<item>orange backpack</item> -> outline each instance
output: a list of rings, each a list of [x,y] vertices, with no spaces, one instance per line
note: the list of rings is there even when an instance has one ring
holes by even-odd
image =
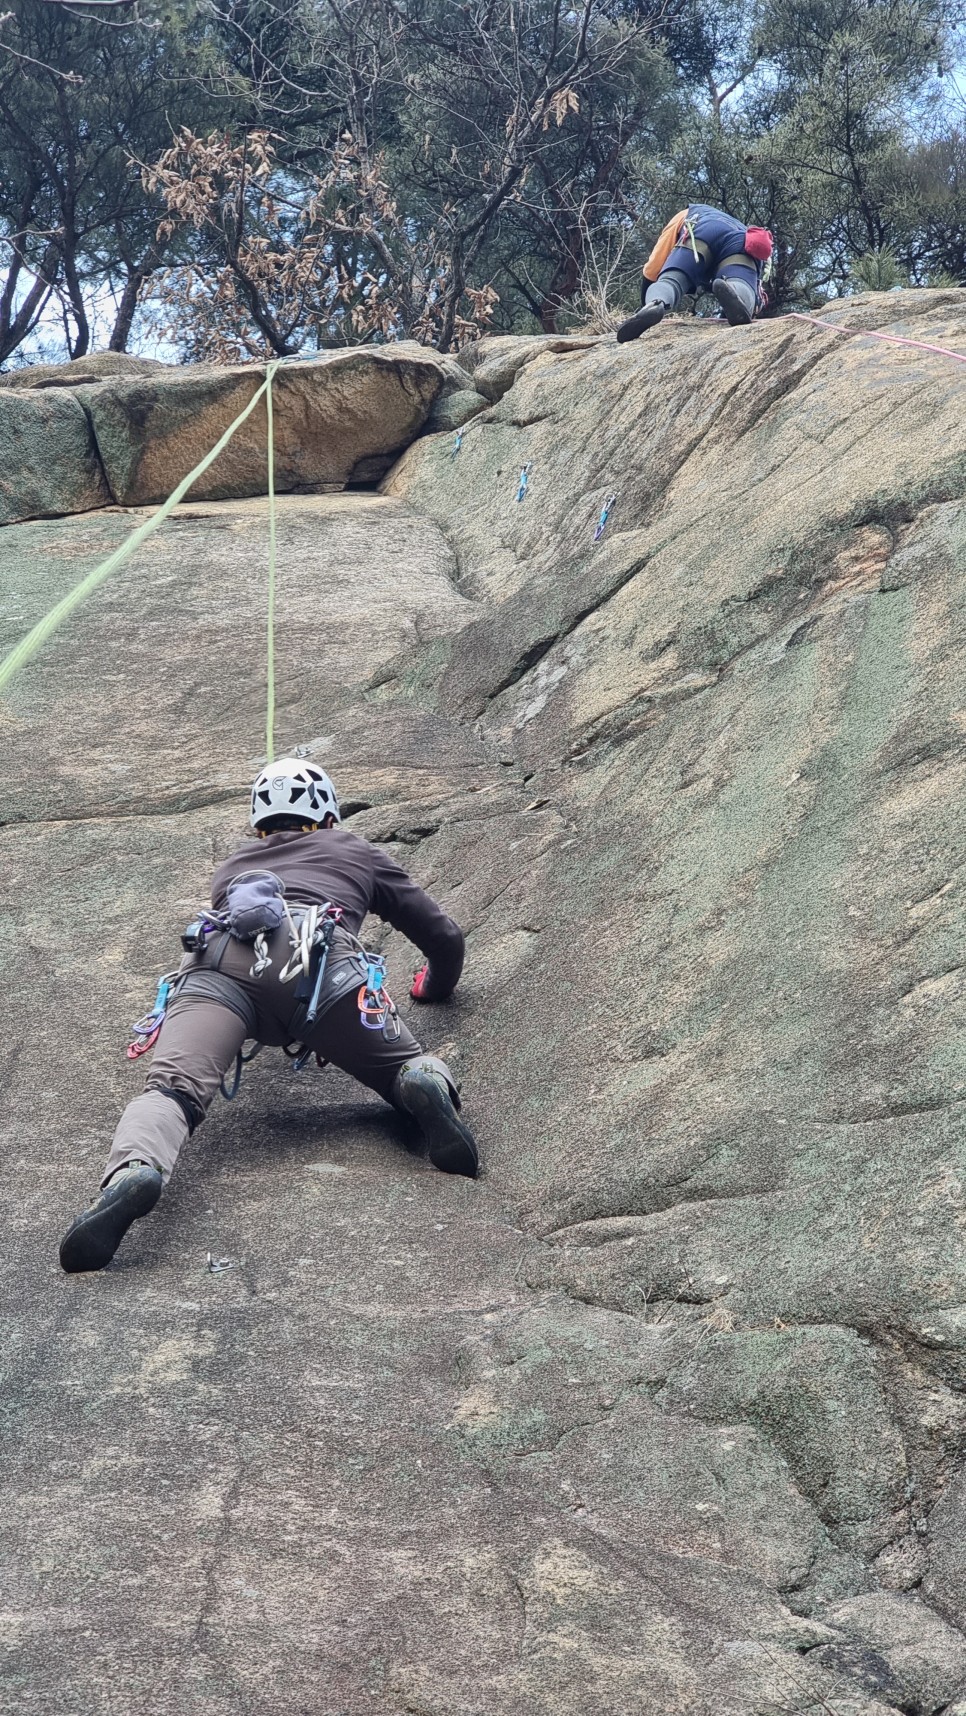
[[[671,252],[676,248],[680,231],[688,216],[688,209],[686,208],[673,216],[664,227],[643,268],[644,277],[651,282],[656,281]]]

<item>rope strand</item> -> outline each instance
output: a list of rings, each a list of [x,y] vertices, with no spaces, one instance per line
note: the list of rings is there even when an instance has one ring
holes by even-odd
[[[267,447],[267,461],[269,528],[267,625],[266,712],[266,754],[268,763],[274,762],[275,684],[275,605],[276,583],[276,517],[274,471],[274,420],[272,382],[276,366],[270,364],[266,377]]]
[[[267,365],[264,380],[247,404],[227,427],[210,451],[181,481],[157,510],[128,536],[109,557],[94,568],[34,626],[0,662],[0,692],[37,653],[75,609],[149,539],[182,500],[196,481],[208,470],[255,408],[262,396],[266,396],[269,521],[268,592],[268,648],[266,737],[268,761],[274,760],[275,673],[274,650],[274,630],[276,567],[276,516],[274,470],[274,428],[272,382],[279,363],[274,360]]]
[[[0,691],[4,688],[19,670],[28,663],[74,609],[108,577],[130,558],[158,528],[180,502],[194,483],[212,464],[270,386],[270,373],[248,403],[228,427],[211,450],[179,484],[157,511],[143,523],[104,561],[94,568],[0,661]]]
[[[874,330],[865,330],[846,326],[818,317],[802,313],[789,313],[786,319],[800,320],[837,333],[853,337],[873,338],[895,345],[917,348],[948,357],[962,363],[966,363],[966,355],[937,344],[887,334]]]

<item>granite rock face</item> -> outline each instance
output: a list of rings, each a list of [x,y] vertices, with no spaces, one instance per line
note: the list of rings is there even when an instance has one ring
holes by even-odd
[[[388,461],[417,435],[442,385],[442,371],[430,352],[397,354],[387,348],[328,353],[312,361],[287,362],[277,373],[273,384],[275,411],[275,481],[277,492],[343,489],[362,461]],[[231,367],[196,366],[99,384],[83,394],[111,494],[123,506],[159,503],[206,454],[260,386],[264,372],[251,366]],[[195,500],[239,498],[266,492],[266,407],[262,401],[191,492]]]
[[[1,1066],[8,1231],[2,1279],[6,1401],[3,1646],[12,1706],[202,1716],[574,1716],[939,1715],[966,1711],[963,1533],[966,1429],[966,1021],[961,881],[966,854],[966,437],[956,361],[784,321],[743,329],[671,321],[635,344],[523,342],[467,357],[493,390],[455,456],[450,432],[415,440],[377,496],[287,497],[279,512],[278,749],[302,742],[336,777],[351,827],[386,845],[458,918],[469,935],[466,977],[450,1006],[406,1010],[428,1047],[453,1057],[487,1170],[476,1185],[433,1174],[389,1112],[332,1072],[299,1075],[267,1053],[195,1136],[162,1202],[101,1277],[64,1279],[55,1264],[59,1231],[94,1188],[116,1110],[138,1083],[119,1050],[219,858],[241,834],[245,786],[264,752],[264,506],[257,499],[188,506],[50,642],[4,701],[7,1024]],[[136,521],[111,512],[8,529],[0,538],[7,647]],[[961,294],[912,293],[833,306],[830,319],[966,352]],[[398,997],[417,958],[400,936],[374,925]]]
[[[75,397],[59,392],[33,394],[10,390],[0,394],[0,525],[25,519],[81,512],[105,506],[110,498],[84,411]]]
[[[98,352],[66,363],[30,365],[0,373],[0,389],[30,391],[83,386],[118,377],[129,378],[171,372],[171,367],[159,360],[112,352]]]

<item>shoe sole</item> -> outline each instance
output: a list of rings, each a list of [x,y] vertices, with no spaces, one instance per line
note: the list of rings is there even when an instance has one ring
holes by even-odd
[[[102,1269],[111,1261],[123,1237],[134,1221],[149,1213],[160,1197],[162,1186],[160,1178],[154,1171],[142,1170],[135,1176],[127,1176],[122,1184],[117,1187],[115,1196],[82,1215],[71,1227],[61,1243],[59,1255],[61,1266],[66,1273],[90,1272]],[[111,1192],[108,1186],[105,1196]]]
[[[733,293],[726,282],[712,286],[713,293],[730,326],[743,325],[748,325],[752,322],[753,317]]]
[[[405,1108],[420,1127],[428,1144],[430,1159],[435,1167],[442,1172],[476,1178],[479,1166],[478,1151],[472,1135],[459,1119],[457,1114],[441,1091],[414,1084],[406,1093]]]
[[[639,337],[646,331],[660,322],[664,316],[666,307],[655,305],[639,312],[622,327],[628,327],[632,330],[624,333],[623,328],[618,330],[616,337],[618,343],[626,343]]]

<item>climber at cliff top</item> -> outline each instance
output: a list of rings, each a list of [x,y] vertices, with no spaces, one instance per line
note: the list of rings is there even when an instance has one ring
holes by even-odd
[[[749,324],[767,302],[762,283],[772,259],[773,235],[765,228],[744,225],[725,212],[704,204],[692,204],[668,221],[643,268],[642,308],[620,325],[615,336],[620,344],[635,339],[659,322],[668,311],[676,310],[685,299],[710,288],[730,325]]]
[[[326,772],[295,756],[274,762],[258,776],[251,791],[251,819],[265,867],[253,869],[251,848],[238,850],[216,869],[211,886],[212,912],[203,912],[182,937],[186,949],[163,1020],[143,1093],[130,1102],[119,1121],[98,1194],[68,1230],[59,1248],[62,1267],[69,1273],[101,1269],[110,1262],[129,1226],[155,1206],[183,1145],[203,1116],[247,1039],[259,1045],[293,1045],[346,1071],[416,1121],[435,1167],[445,1172],[475,1177],[479,1158],[473,1136],[460,1118],[458,1088],[447,1065],[424,1051],[400,1019],[382,984],[383,961],[365,951],[355,937],[370,909],[412,940],[426,957],[409,991],[416,1002],[440,1002],[453,992],[461,975],[465,942],[460,928],[395,862],[364,839],[342,828],[336,792]]]

